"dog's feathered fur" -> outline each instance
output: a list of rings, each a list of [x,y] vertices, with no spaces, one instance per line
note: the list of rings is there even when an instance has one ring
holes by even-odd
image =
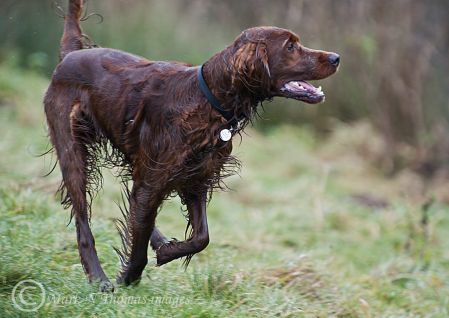
[[[218,136],[221,129],[230,127],[228,123],[209,103],[201,91],[196,76],[196,67],[182,62],[157,62],[117,50],[102,48],[84,49],[79,21],[82,7],[82,0],[70,0],[60,47],[60,62],[54,73],[44,101],[50,137],[56,151],[62,173],[63,206],[71,208],[76,223],[78,243],[81,261],[90,280],[98,279],[110,284],[99,263],[89,225],[90,200],[102,182],[100,166],[119,167],[125,182],[132,179],[132,189],[126,193],[130,211],[125,210],[126,222],[119,223],[125,248],[120,254],[123,266],[117,281],[127,284],[138,280],[147,262],[148,242],[156,250],[158,266],[177,258],[187,256],[187,263],[192,255],[204,249],[209,241],[205,208],[208,194],[220,186],[223,178],[233,173],[238,162],[231,154],[233,142],[223,142]],[[259,27],[246,30],[229,46],[204,63],[203,75],[210,89],[226,110],[231,110],[240,122],[239,130],[243,129],[252,119],[260,102],[282,94],[279,89],[280,82],[300,76],[305,79],[321,79],[335,72],[336,67],[328,62],[329,52],[310,50],[299,45],[298,37],[290,31],[273,27]],[[184,241],[168,241],[154,225],[157,212],[164,199],[173,194],[179,194],[188,211],[188,223],[191,227],[190,237]],[[287,42],[297,44],[297,51],[288,53],[285,47]]]

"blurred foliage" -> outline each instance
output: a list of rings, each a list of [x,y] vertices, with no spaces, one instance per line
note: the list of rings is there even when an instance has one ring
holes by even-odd
[[[417,0],[377,1],[344,0],[338,1],[286,0],[282,1],[252,0],[209,1],[205,0],[175,1],[140,0],[89,0],[87,13],[98,12],[105,18],[100,26],[99,18],[93,15],[81,25],[92,40],[101,46],[118,48],[154,59],[190,61],[199,64],[231,42],[245,28],[256,25],[274,25],[291,29],[300,34],[303,45],[341,53],[342,65],[338,74],[322,82],[328,100],[326,104],[317,107],[279,98],[265,108],[264,120],[259,121],[258,126],[266,130],[281,122],[310,126],[320,133],[332,132],[337,121],[349,122],[366,117],[384,137],[383,158],[379,164],[388,173],[393,173],[406,166],[412,167],[426,177],[433,176],[440,168],[449,166],[449,60],[447,54],[449,47],[449,2],[445,0],[421,1]],[[0,61],[40,71],[49,76],[56,63],[59,39],[62,31],[62,19],[57,16],[53,0],[3,0],[0,4]],[[59,0],[58,4],[65,8],[65,1]]]

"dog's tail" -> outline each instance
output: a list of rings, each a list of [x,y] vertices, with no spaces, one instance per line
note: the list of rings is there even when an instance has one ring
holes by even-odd
[[[79,22],[81,17],[82,8],[83,0],[69,0],[68,12],[65,16],[64,31],[60,43],[59,57],[60,61],[63,60],[66,55],[73,51],[83,49],[82,37],[82,33]]]

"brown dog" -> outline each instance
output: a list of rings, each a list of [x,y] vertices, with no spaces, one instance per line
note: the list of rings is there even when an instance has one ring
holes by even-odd
[[[340,60],[337,54],[309,49],[300,44],[298,36],[290,31],[274,27],[257,27],[243,31],[231,45],[209,59],[200,67],[178,62],[157,62],[117,50],[102,48],[83,49],[82,35],[79,23],[82,0],[70,0],[60,47],[60,62],[55,71],[44,101],[50,137],[56,151],[63,177],[62,188],[64,206],[71,207],[76,223],[78,245],[81,262],[90,281],[100,279],[104,290],[112,287],[99,263],[89,225],[90,199],[102,181],[98,166],[118,166],[122,168],[121,176],[127,180],[132,179],[132,190],[128,192],[129,206],[125,221],[119,224],[124,248],[121,253],[122,269],[117,278],[118,283],[129,284],[139,279],[147,263],[147,252],[149,241],[157,256],[157,265],[161,265],[184,256],[188,264],[193,254],[200,252],[208,245],[209,239],[206,212],[207,195],[220,186],[222,178],[231,173],[237,162],[231,155],[233,135],[240,132],[251,119],[259,102],[278,96],[293,98],[310,104],[324,101],[324,93],[305,81],[322,79],[336,72]],[[168,241],[155,226],[155,218],[163,200],[177,193],[187,207],[190,236],[186,241]]]

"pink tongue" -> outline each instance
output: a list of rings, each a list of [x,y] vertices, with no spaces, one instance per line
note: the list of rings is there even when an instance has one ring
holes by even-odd
[[[298,83],[301,83],[299,84],[305,88],[305,89],[313,91],[316,91],[316,88],[312,85],[306,82],[302,81],[298,81]]]

